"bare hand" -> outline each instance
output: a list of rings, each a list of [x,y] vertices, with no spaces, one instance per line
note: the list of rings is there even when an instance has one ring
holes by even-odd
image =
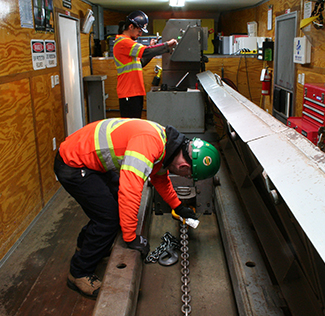
[[[173,47],[177,45],[177,40],[176,39],[172,39],[168,41],[167,42],[167,43],[169,47]]]

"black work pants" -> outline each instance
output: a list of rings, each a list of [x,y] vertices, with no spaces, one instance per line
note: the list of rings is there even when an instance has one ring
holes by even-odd
[[[74,277],[79,278],[88,275],[93,274],[99,261],[104,257],[108,255],[115,238],[119,229],[118,200],[119,175],[112,171],[103,173],[85,168],[74,168],[70,167],[64,163],[61,157],[58,154],[54,163],[54,171],[58,179],[67,192],[79,203],[90,220],[87,225],[83,227],[78,237],[77,244],[81,251],[76,251],[71,260],[70,272]]]
[[[122,118],[141,118],[143,106],[143,96],[137,96],[133,97],[123,98],[119,99],[120,114]]]

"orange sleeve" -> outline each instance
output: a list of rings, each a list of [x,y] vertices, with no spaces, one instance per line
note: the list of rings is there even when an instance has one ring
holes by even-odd
[[[178,197],[177,194],[174,189],[171,181],[168,175],[168,171],[164,174],[156,174],[152,176],[151,177],[151,182],[154,186],[157,191],[161,196],[166,203],[173,209],[174,209],[181,204],[181,202]]]
[[[120,175],[120,180],[118,198],[119,207],[120,223],[124,241],[129,242],[135,239],[136,235],[136,230],[138,221],[137,216],[141,201],[143,186],[146,179],[132,170],[127,170],[123,167],[124,161],[121,166]],[[154,162],[163,154],[164,146],[159,136],[145,135],[140,136],[134,137],[129,140],[127,146],[126,151],[134,152],[141,156],[144,161],[150,161],[149,165],[153,166]],[[148,177],[152,171],[150,168],[143,171],[148,173]]]

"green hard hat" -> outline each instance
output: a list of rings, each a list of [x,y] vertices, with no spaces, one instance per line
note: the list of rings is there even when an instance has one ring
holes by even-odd
[[[198,138],[194,138],[192,141],[192,165],[193,177],[194,181],[206,179],[214,176],[218,171],[220,167],[220,156],[218,150],[214,146],[207,142]]]

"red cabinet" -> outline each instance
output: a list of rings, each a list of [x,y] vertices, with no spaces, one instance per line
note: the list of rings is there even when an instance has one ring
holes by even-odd
[[[287,120],[287,125],[295,129],[300,133],[306,137],[316,145],[318,141],[319,137],[318,132],[320,127],[325,126],[325,105],[324,101],[325,95],[325,84],[305,84],[304,89],[304,99],[303,104],[302,117],[289,117]]]

